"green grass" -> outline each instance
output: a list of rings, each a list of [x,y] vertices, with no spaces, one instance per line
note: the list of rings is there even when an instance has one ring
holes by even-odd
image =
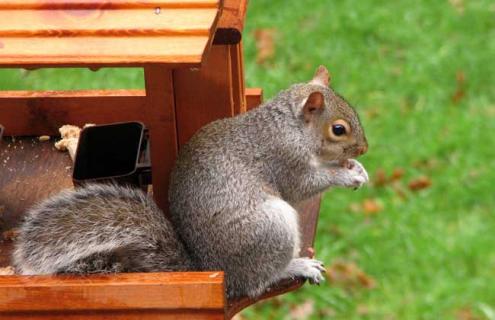
[[[327,282],[318,288],[309,286],[274,301],[258,305],[245,311],[242,316],[249,319],[288,319],[290,310],[308,300],[315,304],[311,320],[332,316],[336,319],[462,319],[460,312],[470,313],[477,319],[495,320],[495,5],[492,0],[464,1],[464,13],[459,13],[448,1],[318,0],[294,1],[252,0],[250,5],[245,36],[247,85],[264,87],[267,98],[292,83],[309,80],[317,65],[324,64],[331,70],[333,87],[355,105],[361,116],[370,145],[369,152],[361,159],[372,176],[379,168],[391,173],[394,168],[403,168],[406,174],[395,186],[375,187],[371,185],[356,192],[348,190],[333,190],[324,195],[316,245],[317,257],[329,265],[336,260],[354,262],[377,282],[374,289],[352,288]],[[17,70],[1,70],[0,89],[49,89],[142,87],[142,73],[138,70],[67,71],[43,70],[23,74]],[[272,60],[262,66],[254,63],[256,52],[252,30],[261,28],[276,29],[276,53]],[[374,216],[350,210],[350,204],[360,203],[365,199],[375,199],[383,205],[383,210]],[[408,181],[424,175],[432,179],[432,187],[418,192],[408,191]],[[457,87],[456,76],[464,73],[463,98],[456,102],[452,99]],[[396,193],[398,187],[406,196]]]

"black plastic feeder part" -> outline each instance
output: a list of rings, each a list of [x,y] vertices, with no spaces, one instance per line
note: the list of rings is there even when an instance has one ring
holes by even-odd
[[[151,167],[149,155],[149,142],[148,133],[143,123],[137,122],[126,122],[124,123],[118,123],[92,126],[84,128],[81,132],[75,158],[73,174],[73,182],[76,186],[91,183],[107,183],[111,182],[119,184],[133,185],[138,187],[145,188],[151,183]]]

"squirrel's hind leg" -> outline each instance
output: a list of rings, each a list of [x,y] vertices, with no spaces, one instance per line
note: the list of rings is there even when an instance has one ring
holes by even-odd
[[[261,295],[273,282],[272,280],[284,271],[294,257],[299,251],[300,240],[298,222],[298,213],[290,204],[277,197],[270,196],[257,208],[256,212],[248,212],[245,216],[244,220],[239,226],[237,235],[221,241],[228,244],[228,248],[224,248],[221,267],[226,271],[228,294],[229,298],[245,295],[255,298]]]

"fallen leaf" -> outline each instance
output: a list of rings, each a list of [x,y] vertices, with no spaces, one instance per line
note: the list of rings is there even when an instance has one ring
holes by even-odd
[[[0,268],[0,276],[7,275],[13,275],[15,274],[14,269],[12,266],[8,266],[6,267]]]
[[[481,320],[481,318],[477,316],[473,313],[472,309],[468,307],[464,307],[466,308],[462,308],[456,311],[455,314],[456,319],[461,320]]]
[[[432,185],[432,182],[430,178],[426,176],[422,176],[418,178],[411,181],[410,182],[408,186],[411,191],[417,191],[422,190],[428,188]]]
[[[289,311],[289,319],[297,320],[304,319],[308,319],[314,312],[314,301],[312,300],[307,300],[301,304],[294,307]]]
[[[375,287],[376,285],[376,283],[374,279],[360,270],[358,270],[356,276],[360,284],[365,288],[371,289]]]
[[[367,215],[374,215],[382,211],[383,210],[383,206],[380,203],[373,199],[365,199],[362,206],[363,208],[364,213]]]
[[[11,230],[4,231],[2,234],[3,239],[6,241],[11,241],[15,240],[19,233],[18,229],[9,229]]]
[[[399,181],[404,175],[405,174],[405,170],[402,168],[394,168],[394,169],[390,177],[390,180],[394,182],[397,181]]]
[[[377,187],[382,187],[386,185],[387,183],[387,179],[385,170],[381,168],[380,168],[375,172],[375,176],[373,181],[373,185]]]
[[[376,283],[374,279],[359,268],[356,264],[352,262],[336,261],[331,266],[327,268],[327,278],[329,282],[349,289],[358,288],[362,288],[371,289],[375,287]]]
[[[465,75],[462,71],[458,71],[456,75],[456,89],[451,99],[454,104],[458,104],[464,97],[466,93],[465,90]]]
[[[257,53],[256,62],[259,64],[264,64],[275,56],[275,46],[274,42],[275,34],[275,29],[258,29],[254,31],[254,36],[256,43]]]

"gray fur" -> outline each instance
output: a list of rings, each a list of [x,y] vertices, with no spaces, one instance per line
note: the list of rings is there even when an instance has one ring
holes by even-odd
[[[172,228],[170,223],[152,200],[139,190],[115,185],[89,185],[74,191],[65,191],[45,201],[28,211],[15,245],[14,260],[16,271],[22,274],[87,273],[139,271],[165,271],[186,270],[192,268],[187,253]]]
[[[315,283],[322,281],[322,263],[313,259],[299,258],[300,241],[298,215],[292,205],[317,194],[332,186],[358,187],[369,180],[364,167],[353,158],[364,152],[367,143],[356,112],[339,96],[326,86],[319,84],[328,82],[320,74],[320,81],[294,85],[260,107],[237,117],[215,121],[201,129],[180,151],[170,182],[169,197],[173,228],[153,202],[139,191],[113,186],[90,186],[55,196],[29,211],[16,246],[14,259],[17,270],[25,274],[184,270],[224,270],[226,274],[228,298],[246,295],[255,297],[263,293],[269,285],[283,278],[304,277]],[[352,134],[344,141],[331,141],[325,138],[325,126],[337,119],[345,119],[352,128]],[[324,96],[324,108],[308,114],[305,110],[310,94],[318,92]]]
[[[216,121],[204,127],[181,149],[171,179],[169,197],[173,221],[196,265],[205,270],[225,270],[229,297],[247,295],[255,297],[261,294],[271,283],[286,275],[307,277],[307,269],[316,270],[320,277],[310,273],[315,283],[321,279],[321,270],[317,268],[318,263],[309,259],[290,265],[297,256],[299,239],[297,215],[291,205],[315,195],[332,186],[358,187],[368,180],[366,172],[359,162],[351,159],[348,166],[339,165],[339,161],[359,155],[358,148],[367,144],[356,112],[328,87],[309,83],[295,85],[260,107],[240,116]],[[338,118],[346,119],[353,127],[353,135],[347,143],[328,143],[322,134],[324,124]],[[325,109],[308,123],[304,118],[303,107],[308,96],[315,91],[323,93],[325,100]]]

